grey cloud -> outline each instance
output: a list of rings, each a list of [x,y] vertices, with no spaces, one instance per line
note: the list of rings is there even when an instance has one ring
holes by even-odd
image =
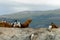
[[[5,1],[3,0],[2,1],[0,0],[0,13],[3,14],[13,13],[18,11],[19,10],[14,8],[18,8],[21,10],[24,10],[19,8],[27,8],[29,9],[27,10],[50,10],[60,8],[60,7],[53,6],[49,5],[41,5],[43,4],[39,5],[27,4],[20,3],[8,1],[6,0]]]

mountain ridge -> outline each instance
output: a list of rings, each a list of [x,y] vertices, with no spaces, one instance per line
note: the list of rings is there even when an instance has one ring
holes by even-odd
[[[55,10],[43,11],[24,11],[11,14],[6,15],[2,15],[2,17],[4,17],[8,18],[6,17],[11,18],[11,17],[14,18],[16,16],[17,19],[19,15],[21,17],[23,17],[21,18],[26,17],[26,14],[28,18],[29,17],[33,16],[34,14],[34,16],[39,15],[37,16],[42,15],[54,14],[55,12],[56,16],[58,14],[60,14],[60,10],[58,9],[59,10]],[[30,14],[31,16],[29,16]],[[57,13],[57,12],[58,12],[59,13]],[[23,16],[21,16],[21,15],[22,15]]]
[[[29,18],[33,19],[32,20],[32,23],[29,25],[32,27],[48,27],[48,25],[52,22],[53,22],[58,25],[60,25],[60,9],[56,10],[52,10],[48,11],[28,11],[20,12],[8,15],[4,15],[0,17],[3,17],[11,19],[15,19],[19,20],[18,19],[22,21],[20,22],[23,22]]]

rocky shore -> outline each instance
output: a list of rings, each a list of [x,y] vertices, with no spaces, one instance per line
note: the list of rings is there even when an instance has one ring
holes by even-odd
[[[54,29],[50,32],[47,28],[35,28],[37,29],[29,28],[4,28],[0,27],[0,40],[60,40],[60,28],[56,29]]]

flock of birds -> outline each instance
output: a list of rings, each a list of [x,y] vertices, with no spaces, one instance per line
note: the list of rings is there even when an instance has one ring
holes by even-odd
[[[14,23],[10,23],[5,21],[1,21],[0,23],[0,27],[4,27],[13,28],[11,27],[16,28],[28,28],[30,23],[32,22],[32,19],[28,19],[23,23],[17,22],[17,19]],[[50,30],[54,28],[59,28],[52,22],[49,26],[48,30],[49,29]]]
[[[11,27],[16,28],[25,28],[29,27],[30,22],[31,24],[32,19],[28,19],[23,23],[17,22],[17,21],[16,19],[14,23],[10,23],[5,21],[1,21],[0,23],[0,27],[4,27],[13,28]]]

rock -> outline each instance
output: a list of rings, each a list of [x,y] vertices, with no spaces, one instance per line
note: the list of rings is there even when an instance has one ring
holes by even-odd
[[[51,32],[46,29],[48,28],[39,28],[35,29],[31,28],[4,28],[0,27],[0,40],[60,40],[60,28],[56,29],[52,29],[52,31]]]

